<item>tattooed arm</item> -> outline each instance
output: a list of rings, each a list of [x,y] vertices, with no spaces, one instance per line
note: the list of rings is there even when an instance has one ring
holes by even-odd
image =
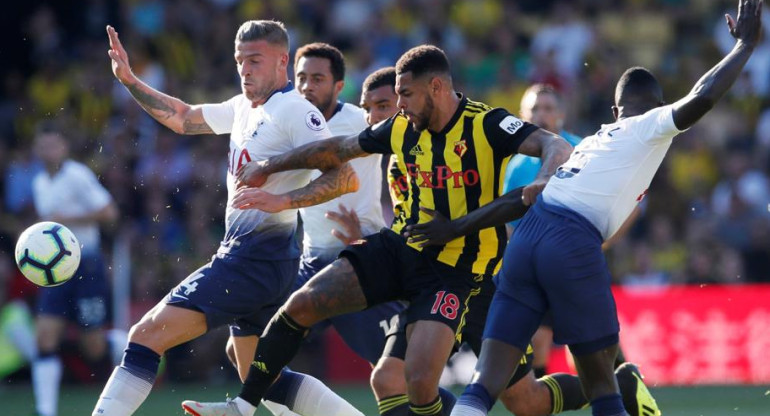
[[[329,171],[337,169],[351,159],[368,155],[361,147],[359,143],[359,134],[348,136],[336,136],[329,139],[320,140],[304,145],[278,156],[272,157],[266,160],[250,162],[242,166],[237,173],[238,186],[258,187],[265,183],[269,175],[279,172],[298,169],[318,169],[325,174]]]
[[[107,26],[110,46],[108,53],[112,61],[112,67],[114,75],[127,89],[140,106],[150,115],[162,124],[179,134],[210,134],[214,132],[205,121],[200,107],[190,105],[178,99],[162,93],[152,88],[137,78],[130,68],[128,56],[118,37],[118,33],[111,26]]]
[[[255,187],[243,187],[238,189],[233,201],[233,207],[240,209],[259,209],[266,212],[278,212],[291,208],[301,208],[322,203],[338,197],[346,193],[355,192],[358,188],[359,184],[357,176],[351,165],[346,162],[337,167],[326,170],[323,174],[305,186],[281,195],[274,195]]]

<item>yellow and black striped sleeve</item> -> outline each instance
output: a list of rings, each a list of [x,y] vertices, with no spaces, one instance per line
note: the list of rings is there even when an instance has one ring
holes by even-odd
[[[537,126],[521,120],[502,108],[496,108],[487,113],[483,121],[484,132],[493,151],[499,157],[506,157],[516,153],[521,143],[532,133],[538,129]]]
[[[392,154],[393,152],[391,144],[391,136],[394,120],[397,115],[395,116],[369,127],[360,133],[358,137],[359,141],[359,144],[364,151],[371,154]]]

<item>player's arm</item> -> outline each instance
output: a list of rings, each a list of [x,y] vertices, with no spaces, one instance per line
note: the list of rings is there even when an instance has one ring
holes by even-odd
[[[257,187],[262,186],[271,174],[284,171],[300,169],[316,169],[322,172],[337,168],[351,159],[362,157],[375,153],[387,154],[391,153],[390,138],[392,123],[392,118],[368,128],[358,134],[346,136],[337,136],[327,139],[314,141],[298,147],[281,155],[275,156],[265,160],[249,162],[241,167],[236,174],[238,186],[244,186]]]
[[[177,98],[167,95],[152,88],[140,80],[131,70],[127,53],[123,47],[114,28],[107,25],[107,32],[109,37],[110,49],[108,53],[112,61],[112,69],[115,76],[126,88],[139,105],[150,115],[160,123],[179,134],[212,134],[213,131],[204,119],[201,107],[190,105]]]
[[[758,42],[761,31],[761,18],[762,0],[757,0],[739,0],[737,23],[730,15],[725,15],[730,34],[736,39],[736,43],[732,51],[698,81],[690,93],[685,97],[673,104],[673,121],[678,129],[684,130],[690,127],[709,111],[731,86],[740,74]]]
[[[450,221],[438,212],[425,208],[419,208],[434,219],[425,223],[407,226],[404,235],[410,239],[408,241],[417,243],[421,246],[432,245],[442,245],[462,236],[474,233],[483,229],[497,226],[521,218],[531,206],[524,203],[523,196],[524,187],[518,187],[496,199],[492,202],[472,211],[464,216]]]
[[[323,203],[349,192],[354,192],[358,189],[359,183],[355,171],[349,163],[343,163],[335,168],[327,169],[317,178],[305,186],[280,195],[271,194],[256,187],[242,187],[238,189],[233,200],[233,207],[240,209],[256,209],[273,213],[292,208],[302,208]]]
[[[557,168],[567,161],[573,149],[571,145],[563,138],[551,132],[539,128],[528,136],[518,147],[518,153],[530,156],[538,157],[541,159],[542,165],[535,178],[530,184],[524,187],[522,197],[524,203],[530,205],[534,203],[537,196],[541,193],[548,181],[555,172]]]

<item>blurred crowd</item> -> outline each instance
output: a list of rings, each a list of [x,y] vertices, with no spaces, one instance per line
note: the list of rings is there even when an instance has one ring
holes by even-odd
[[[521,94],[531,82],[551,82],[566,98],[567,130],[584,137],[610,121],[615,81],[626,67],[640,64],[653,70],[662,82],[667,101],[683,96],[701,75],[733,46],[722,15],[735,12],[734,0],[640,0],[619,2],[611,0],[298,0],[91,0],[35,2],[24,6],[9,30],[10,58],[3,63],[0,102],[0,280],[9,290],[0,301],[24,291],[9,283],[16,275],[11,255],[17,234],[35,220],[30,191],[31,177],[42,167],[30,149],[37,123],[54,120],[71,142],[72,157],[90,166],[116,200],[121,212],[120,221],[104,233],[107,254],[117,236],[128,236],[132,248],[131,277],[132,298],[137,314],[145,311],[189,272],[207,261],[223,235],[227,138],[210,136],[179,137],[150,119],[111,75],[105,24],[116,26],[137,75],[153,87],[191,103],[220,102],[240,92],[233,57],[233,39],[239,24],[248,19],[273,18],[286,22],[294,49],[313,40],[331,42],[345,53],[348,69],[342,99],[357,104],[363,78],[375,69],[393,64],[404,50],[421,43],[435,43],[446,50],[454,67],[456,89],[476,100],[518,111]],[[607,253],[617,283],[635,285],[734,283],[770,281],[770,37],[765,37],[740,80],[711,114],[677,139],[643,202],[644,213],[628,234]]]

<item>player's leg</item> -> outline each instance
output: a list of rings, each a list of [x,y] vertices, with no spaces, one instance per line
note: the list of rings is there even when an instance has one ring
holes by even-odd
[[[58,396],[62,372],[62,365],[58,353],[64,331],[66,327],[66,320],[60,316],[43,314],[36,317],[35,324],[38,354],[32,363],[32,380],[37,414],[44,416],[56,416],[58,407]]]
[[[532,345],[534,349],[534,361],[532,365],[535,377],[538,378],[543,377],[546,373],[546,369],[553,342],[553,331],[547,314],[544,318],[544,324],[539,327],[532,339]]]
[[[407,394],[409,399],[411,414],[428,415],[442,415],[443,405],[439,395],[438,384],[441,375],[455,342],[455,330],[444,322],[433,320],[419,320],[407,326],[407,336],[408,342],[405,360],[405,371],[407,387]]]

